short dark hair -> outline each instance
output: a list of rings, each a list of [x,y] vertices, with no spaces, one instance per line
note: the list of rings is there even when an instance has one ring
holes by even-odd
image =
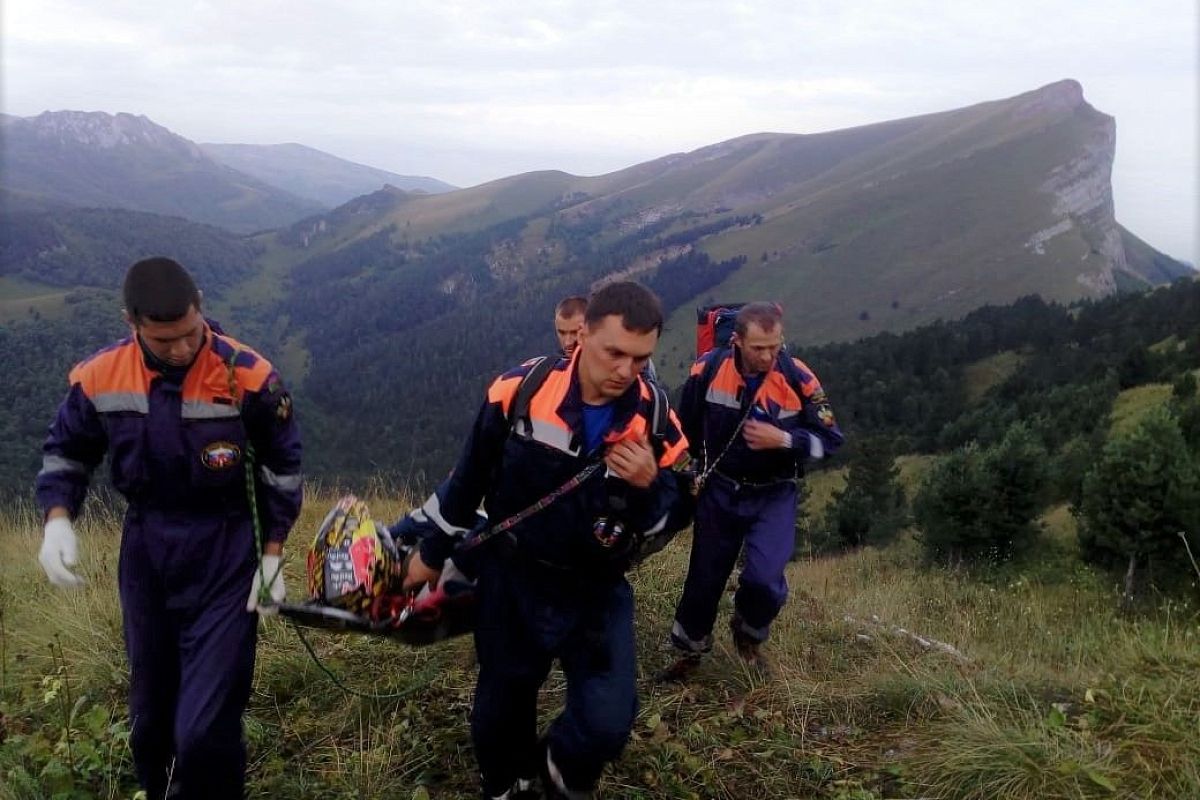
[[[663,311],[658,297],[651,291],[635,281],[617,281],[606,285],[594,292],[589,299],[585,315],[585,322],[590,328],[606,317],[614,315],[621,317],[623,326],[628,330],[638,333],[661,332],[663,324]]]
[[[765,332],[772,332],[778,325],[782,325],[782,309],[777,303],[769,302],[752,302],[745,305],[739,310],[735,318],[735,332],[741,337],[745,336],[751,323],[758,325]]]
[[[172,322],[183,318],[192,306],[200,308],[200,293],[192,277],[182,265],[172,259],[164,257],[152,257],[138,261],[130,267],[126,274],[123,285],[123,295],[126,313],[135,324],[142,320],[149,320],[157,322]]]
[[[556,305],[555,314],[564,318],[568,318],[585,313],[588,306],[588,301],[586,297],[574,295],[563,299]]]

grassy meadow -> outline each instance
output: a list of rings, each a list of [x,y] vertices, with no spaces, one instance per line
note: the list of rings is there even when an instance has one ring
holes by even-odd
[[[1165,599],[1131,617],[1119,614],[1115,581],[1082,565],[1075,556],[1073,518],[1061,506],[1046,513],[1044,541],[1034,559],[973,576],[923,567],[911,537],[889,548],[796,562],[790,570],[792,598],[775,627],[770,652],[777,669],[770,679],[742,668],[727,637],[728,599],[718,622],[718,648],[688,685],[657,686],[649,677],[671,659],[664,639],[687,565],[687,535],[635,573],[642,709],[627,753],[605,776],[599,795],[610,798],[824,798],[843,800],[946,798],[1072,800],[1079,798],[1200,798],[1200,634],[1196,603]],[[386,640],[309,633],[321,660],[348,686],[379,698],[346,696],[312,663],[289,624],[274,618],[262,622],[257,671],[247,723],[251,798],[476,798],[468,722],[474,676],[469,638],[426,649],[409,649]],[[67,593],[48,586],[35,559],[41,531],[32,506],[0,510],[0,800],[44,798],[134,798],[124,710],[125,667],[115,586],[119,517],[96,505],[80,526],[85,589]],[[293,538],[287,581],[294,597],[303,590],[302,549],[335,494],[314,490]],[[551,719],[562,697],[562,675],[555,671],[543,692],[543,720]],[[371,508],[380,518],[394,519],[405,503],[375,498]],[[827,497],[838,479],[831,474],[813,498]]]

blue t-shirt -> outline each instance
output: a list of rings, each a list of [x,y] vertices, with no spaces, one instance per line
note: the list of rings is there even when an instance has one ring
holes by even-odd
[[[745,384],[745,396],[752,402],[766,377],[766,373],[759,373],[761,374],[747,375],[743,376]]]
[[[583,417],[586,445],[586,452],[590,454],[595,452],[602,446],[605,436],[612,427],[614,412],[612,403],[600,405],[585,404],[583,406]]]
[[[766,375],[762,374],[743,376],[745,383],[744,401],[750,403],[748,418],[754,420],[769,422],[773,420],[763,405],[754,403],[754,398],[757,394],[765,379]]]

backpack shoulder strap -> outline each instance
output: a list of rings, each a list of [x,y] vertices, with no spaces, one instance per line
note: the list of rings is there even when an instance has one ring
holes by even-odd
[[[782,354],[781,371],[789,385],[803,401],[804,397],[802,389],[802,381],[801,374],[790,353],[785,349]]]
[[[521,436],[528,436],[531,429],[529,410],[532,398],[541,387],[559,359],[555,356],[542,356],[536,360],[519,384],[516,395],[509,409],[508,420],[511,430]],[[517,428],[517,422],[523,422],[523,430],[518,433]]]
[[[652,402],[652,415],[650,421],[650,430],[652,438],[660,444],[665,440],[669,418],[669,402],[665,390],[654,381],[646,381],[653,395]]]
[[[710,351],[708,360],[701,375],[701,386],[704,392],[706,392],[720,366],[727,356],[728,347],[720,347]]]

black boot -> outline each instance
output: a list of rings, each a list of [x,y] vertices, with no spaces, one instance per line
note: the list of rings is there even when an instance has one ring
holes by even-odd
[[[542,789],[545,800],[592,800],[594,795],[591,791],[585,791],[568,789],[561,781],[561,774],[558,781],[551,775],[551,760],[548,741],[543,738],[542,743],[543,756],[540,763]],[[554,772],[558,772],[555,767]]]

